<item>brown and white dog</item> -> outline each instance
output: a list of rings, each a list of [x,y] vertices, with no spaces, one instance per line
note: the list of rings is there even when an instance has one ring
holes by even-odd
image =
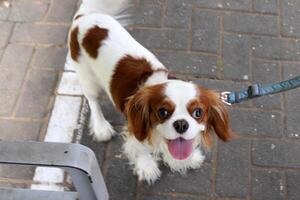
[[[231,136],[227,111],[217,93],[203,88],[190,82],[168,79],[168,71],[165,67],[154,55],[135,40],[123,27],[127,23],[123,16],[119,14],[126,6],[127,0],[84,0],[74,18],[69,35],[69,58],[78,73],[83,92],[89,103],[91,111],[91,126],[95,139],[99,141],[108,141],[115,133],[111,125],[104,117],[98,102],[99,93],[104,90],[117,109],[124,114],[128,121],[128,131],[124,131],[125,137],[124,151],[140,180],[145,180],[149,183],[153,183],[161,174],[157,161],[161,159],[174,171],[183,173],[190,168],[194,169],[200,167],[204,159],[201,149],[203,145],[209,146],[211,142],[210,135],[213,129],[218,137],[224,141],[228,140]]]

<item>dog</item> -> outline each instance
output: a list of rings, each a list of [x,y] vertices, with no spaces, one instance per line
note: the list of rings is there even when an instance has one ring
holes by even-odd
[[[69,58],[79,76],[79,80],[84,94],[87,99],[91,112],[91,128],[95,141],[108,141],[116,134],[111,125],[104,117],[98,101],[99,92],[104,91],[108,96],[117,110],[124,114],[128,122],[127,129],[124,133],[125,139],[123,150],[139,179],[152,184],[162,175],[157,163],[161,159],[169,166],[171,170],[185,173],[187,169],[194,169],[199,168],[204,160],[201,147],[209,147],[211,143],[211,135],[214,131],[221,140],[226,141],[231,138],[232,134],[229,124],[228,112],[216,92],[204,88],[191,82],[168,78],[169,74],[168,70],[153,54],[134,39],[123,27],[129,22],[122,13],[129,3],[125,0],[84,0],[73,19],[68,38],[69,52]]]

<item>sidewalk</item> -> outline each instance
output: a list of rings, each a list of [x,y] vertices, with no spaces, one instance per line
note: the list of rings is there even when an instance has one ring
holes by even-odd
[[[296,0],[285,1],[269,0],[249,0],[237,1],[229,0],[225,1],[217,0],[164,0],[152,1],[140,0],[139,6],[134,17],[137,21],[135,26],[131,27],[131,32],[136,39],[155,53],[166,66],[181,77],[192,80],[207,87],[221,91],[228,90],[238,90],[244,88],[251,83],[269,83],[289,78],[300,74],[300,1]],[[167,200],[171,199],[182,200],[243,200],[247,199],[264,200],[300,200],[300,102],[300,89],[286,93],[258,99],[230,107],[230,112],[233,130],[239,134],[240,138],[226,144],[218,142],[213,151],[209,154],[203,167],[198,170],[188,172],[187,176],[182,176],[176,173],[171,173],[166,167],[161,166],[163,173],[161,179],[152,186],[137,182],[131,171],[127,161],[120,153],[121,139],[117,138],[107,143],[97,143],[91,140],[87,133],[83,135],[82,143],[94,149],[101,165],[112,200],[126,199],[147,200]],[[116,125],[117,129],[122,124],[119,116],[106,101],[101,101],[109,120]]]
[[[74,14],[77,0],[16,0],[6,1],[0,0],[0,108],[0,140],[24,140],[43,141],[45,136],[48,123],[55,97],[57,84],[64,69],[65,60],[67,51],[66,39],[69,25]],[[0,186],[11,185],[21,187],[30,187],[34,169],[28,167],[0,166]]]
[[[0,1],[0,140],[58,140],[65,141],[78,139],[83,130],[82,143],[90,147],[95,151],[103,172],[112,200],[126,199],[147,200],[185,200],[270,200],[300,200],[300,96],[299,89],[230,107],[230,112],[233,129],[239,134],[240,138],[228,143],[217,142],[212,152],[207,153],[207,158],[202,168],[188,172],[187,177],[172,172],[162,165],[163,177],[152,186],[137,182],[120,150],[123,141],[118,137],[107,143],[96,143],[88,136],[86,127],[81,128],[77,123],[82,97],[75,75],[71,68],[64,68],[67,51],[66,38],[68,29],[78,0],[11,0],[8,8]],[[138,3],[134,14],[135,23],[129,30],[137,40],[154,52],[167,67],[179,77],[192,80],[204,86],[221,91],[226,90],[238,90],[253,82],[268,83],[289,78],[300,74],[300,1],[296,0],[136,0]],[[34,169],[0,166],[0,186],[31,187]],[[124,119],[113,108],[106,97],[102,97],[101,103],[106,116],[120,132]],[[62,138],[57,138],[50,134],[54,132],[60,134]],[[61,186],[63,182],[55,182],[54,186]],[[59,176],[59,180],[64,181],[66,176]]]

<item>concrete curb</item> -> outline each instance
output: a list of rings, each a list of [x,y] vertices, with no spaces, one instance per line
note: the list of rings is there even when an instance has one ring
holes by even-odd
[[[89,111],[87,103],[83,96],[79,83],[78,77],[73,68],[69,63],[67,59],[64,70],[58,88],[53,108],[46,133],[44,141],[47,142],[61,142],[63,143],[80,142],[82,134],[83,126],[86,124],[87,114]],[[53,168],[37,167],[34,174],[33,181],[36,183],[31,185],[31,189],[62,191],[66,189],[64,186],[66,181],[70,180],[67,176],[63,169]]]

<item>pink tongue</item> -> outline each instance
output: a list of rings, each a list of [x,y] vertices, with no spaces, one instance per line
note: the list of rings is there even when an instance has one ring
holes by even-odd
[[[169,141],[168,146],[169,151],[173,157],[174,158],[178,160],[182,160],[185,159],[191,154],[192,150],[192,140],[186,140],[182,138],[177,138],[177,139]]]

